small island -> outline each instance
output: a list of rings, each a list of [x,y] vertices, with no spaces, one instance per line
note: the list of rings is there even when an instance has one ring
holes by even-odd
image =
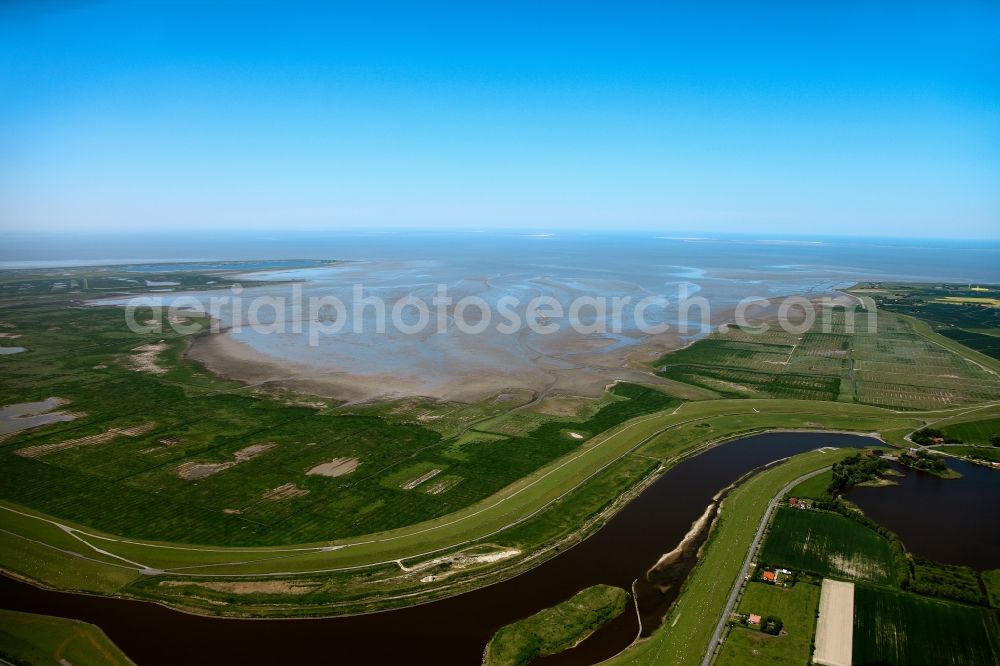
[[[829,482],[825,490],[825,496],[836,497],[852,486],[873,486],[894,485],[895,482],[880,477],[891,470],[887,461],[881,457],[881,453],[871,449],[867,449],[862,453],[855,454],[833,465],[829,477]]]
[[[902,453],[898,456],[897,461],[901,464],[918,470],[923,471],[943,479],[960,479],[962,475],[958,472],[947,467],[943,458],[939,456],[929,453],[925,450],[921,449],[911,449],[910,451]]]
[[[626,609],[630,595],[623,589],[606,585],[597,585],[583,590],[564,602],[506,626],[497,631],[485,649],[483,666],[522,666],[539,657],[557,653],[577,645],[606,623],[617,617]]]

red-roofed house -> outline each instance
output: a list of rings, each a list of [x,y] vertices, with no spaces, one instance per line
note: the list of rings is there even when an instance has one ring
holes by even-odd
[[[752,624],[759,625],[761,622],[761,616],[757,614],[750,614],[748,620],[748,624]]]
[[[776,580],[776,576],[774,572],[770,571],[764,571],[762,575],[763,580],[767,582],[774,583]]]

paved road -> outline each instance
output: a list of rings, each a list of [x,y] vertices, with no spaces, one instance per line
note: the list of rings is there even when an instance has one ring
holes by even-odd
[[[749,549],[741,571],[734,584],[725,608],[718,622],[707,652],[702,661],[702,666],[710,666],[715,659],[718,648],[729,617],[733,611],[749,571],[752,562],[765,532],[771,516],[784,495],[795,486],[808,479],[828,471],[832,468],[828,466],[799,477],[792,481],[779,491],[771,501],[766,510],[753,541]]]

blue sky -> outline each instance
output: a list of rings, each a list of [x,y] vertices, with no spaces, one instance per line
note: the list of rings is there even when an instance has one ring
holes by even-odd
[[[297,3],[91,2],[65,0],[0,5],[0,227],[10,230],[78,229],[452,227],[582,228],[1000,238],[1000,21],[997,3],[910,3],[876,8],[846,3],[728,4],[606,3]]]

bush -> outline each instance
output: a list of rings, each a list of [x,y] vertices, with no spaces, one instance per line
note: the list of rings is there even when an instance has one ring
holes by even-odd
[[[775,616],[768,616],[762,619],[760,631],[772,635],[779,635],[783,627],[783,623],[781,619]]]
[[[913,442],[922,445],[927,445],[933,443],[934,438],[943,438],[944,434],[940,430],[931,428],[924,428],[912,434],[910,438]]]

